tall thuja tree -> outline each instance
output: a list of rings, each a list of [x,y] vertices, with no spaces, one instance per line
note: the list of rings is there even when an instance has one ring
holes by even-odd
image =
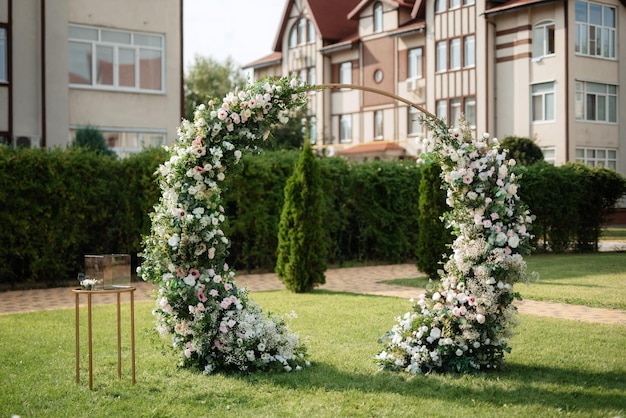
[[[446,193],[443,189],[440,176],[441,170],[438,164],[425,164],[422,169],[422,173],[419,188],[418,236],[416,254],[418,269],[434,280],[438,280],[438,273],[445,256],[450,253],[449,246],[452,242],[453,236],[443,221],[442,217],[447,210],[446,202]]]
[[[318,285],[325,283],[326,259],[327,250],[322,215],[321,211],[323,198],[319,163],[313,153],[310,143],[307,139],[296,167],[285,187],[285,196],[279,226],[276,272],[278,276],[289,290],[299,293],[308,292]]]
[[[287,121],[287,111],[306,104],[306,86],[301,86],[296,79],[281,78],[261,81],[236,94],[229,93],[220,101],[212,100],[196,109],[193,121],[184,120],[179,129],[178,141],[170,150],[170,157],[158,170],[161,198],[151,217],[151,232],[144,240],[143,263],[138,271],[143,279],[159,285],[155,312],[158,331],[170,338],[183,366],[196,368],[208,373],[215,371],[280,369],[295,370],[306,364],[305,348],[279,317],[266,317],[258,306],[248,298],[246,291],[237,287],[234,281],[235,274],[225,262],[230,241],[224,234],[222,226],[225,220],[222,191],[226,175],[240,162],[242,151],[262,144],[274,123]]]
[[[506,158],[506,152],[500,150],[497,140],[489,141],[488,135],[474,139],[468,129],[450,130],[442,120],[430,116],[422,119],[435,141],[425,140],[425,148],[433,151],[426,157],[440,164],[450,209],[445,218],[456,234],[450,255],[434,288],[419,296],[413,310],[398,318],[398,322],[387,335],[386,346],[376,357],[381,369],[402,370],[410,373],[447,372],[466,372],[498,368],[505,361],[505,353],[510,351],[507,340],[512,334],[516,311],[513,301],[518,296],[513,289],[513,284],[526,278],[526,265],[522,255],[529,253],[530,227],[532,217],[517,195],[517,177],[510,171],[516,161]]]

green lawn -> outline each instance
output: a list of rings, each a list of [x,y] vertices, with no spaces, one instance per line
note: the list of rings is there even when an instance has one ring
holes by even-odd
[[[520,292],[523,298],[537,300],[543,300],[582,305],[593,307],[613,308],[626,310],[626,253],[618,252],[605,252],[586,254],[540,254],[526,257],[527,271],[539,273],[539,280],[533,281],[528,285],[521,283],[516,284],[516,290]],[[384,281],[386,283],[424,288],[428,283],[428,279],[424,277]]]
[[[166,343],[154,333],[151,302],[136,303],[137,355],[137,384],[131,387],[128,333],[124,328],[123,379],[117,380],[114,306],[94,306],[94,392],[87,388],[86,343],[82,349],[82,384],[74,383],[74,309],[0,316],[0,417],[101,417],[429,417],[613,417],[626,415],[626,330],[623,326],[584,323],[521,315],[521,323],[510,343],[513,350],[508,359],[508,370],[468,376],[436,375],[411,377],[401,374],[377,371],[374,357],[383,346],[376,341],[393,326],[395,317],[410,309],[410,302],[400,298],[367,296],[319,291],[309,294],[292,294],[286,291],[251,293],[251,298],[261,304],[265,310],[281,314],[296,311],[298,318],[289,320],[291,328],[307,340],[313,365],[304,371],[290,374],[208,375],[178,369]],[[128,304],[123,307],[123,325],[128,321]]]

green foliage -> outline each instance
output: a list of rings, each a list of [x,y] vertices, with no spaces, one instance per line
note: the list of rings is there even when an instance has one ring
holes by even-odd
[[[453,236],[442,220],[443,214],[449,209],[446,204],[446,192],[442,187],[440,175],[442,170],[438,164],[426,164],[422,169],[422,175],[419,187],[419,197],[418,236],[416,252],[417,264],[418,269],[434,280],[440,279],[437,272],[441,267],[445,255],[450,253],[449,245],[453,242]]]
[[[115,157],[117,155],[108,147],[104,136],[97,127],[89,125],[88,126],[82,127],[77,130],[74,140],[71,145],[73,147],[80,147],[85,148],[99,154]]]
[[[520,165],[528,166],[540,161],[544,161],[544,157],[540,147],[532,140],[524,137],[509,136],[500,141],[501,148],[508,150],[507,157],[515,159],[516,163]]]
[[[277,261],[275,271],[288,290],[298,293],[310,292],[315,286],[325,283],[326,260],[326,250],[325,235],[322,214],[322,193],[319,163],[313,153],[310,143],[306,141],[295,170],[286,183],[284,197],[284,203],[280,219],[278,237]]]
[[[541,246],[544,251],[550,250],[559,253],[572,249],[582,252],[597,251],[602,225],[620,198],[626,194],[626,179],[613,170],[600,167],[591,168],[579,163],[571,163],[560,167],[556,167],[546,163],[539,163],[532,166],[518,169],[518,173],[522,175],[520,182],[520,197],[529,206],[531,211],[536,217],[533,230],[537,240],[536,244]]]
[[[246,79],[240,68],[235,64],[231,57],[227,58],[223,64],[212,58],[197,55],[193,64],[184,77],[184,99],[185,119],[192,121],[195,109],[199,104],[207,103],[211,100],[220,100],[230,92],[235,91],[246,85]]]
[[[163,150],[149,150],[127,160],[115,160],[83,147],[72,147],[65,151],[61,150],[30,149],[16,150],[0,146],[0,176],[3,186],[0,190],[0,240],[4,243],[0,247],[0,284],[13,286],[18,283],[32,281],[33,286],[54,285],[76,277],[76,273],[84,269],[84,254],[105,253],[136,253],[140,251],[139,240],[148,230],[147,213],[156,202],[157,186],[147,181],[164,158]]]

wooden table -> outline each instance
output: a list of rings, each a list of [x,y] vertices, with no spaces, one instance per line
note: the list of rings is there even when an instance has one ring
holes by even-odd
[[[82,294],[87,296],[88,323],[89,377],[89,388],[93,391],[93,362],[92,339],[92,299],[93,295],[111,294],[116,294],[117,306],[117,337],[118,359],[118,378],[121,378],[121,316],[120,301],[122,293],[130,293],[131,350],[132,372],[132,384],[135,385],[135,342],[134,319],[134,291],[137,289],[133,287],[120,288],[100,290],[84,290],[80,288],[71,290],[75,295],[76,355],[75,363],[76,371],[76,383],[80,383],[80,327],[79,329],[80,318],[79,299]]]

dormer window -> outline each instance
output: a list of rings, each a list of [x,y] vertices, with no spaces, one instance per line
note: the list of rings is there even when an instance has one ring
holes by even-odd
[[[292,27],[289,34],[289,47],[293,48],[299,45],[315,42],[316,33],[315,28],[313,22],[305,18],[300,18]]]
[[[383,8],[382,3],[378,2],[376,2],[373,7],[373,32],[378,33],[383,31]]]

